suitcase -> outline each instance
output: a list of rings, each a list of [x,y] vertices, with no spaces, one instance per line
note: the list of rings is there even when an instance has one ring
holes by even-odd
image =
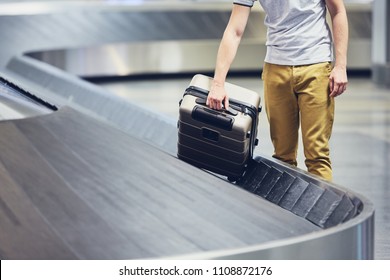
[[[206,101],[211,84],[212,78],[197,73],[192,79],[189,86],[185,91],[179,105],[178,136],[177,152],[178,158],[196,166],[227,177],[231,181],[237,181],[244,173],[249,160],[253,157],[254,147],[258,144],[257,133],[259,112],[261,111],[260,100],[260,96],[255,92],[229,83],[225,83],[225,88],[229,97],[229,110],[214,110],[206,106]]]

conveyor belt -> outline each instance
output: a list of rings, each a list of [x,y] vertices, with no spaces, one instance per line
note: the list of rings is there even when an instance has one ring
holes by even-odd
[[[250,192],[262,197],[299,216],[302,217],[323,228],[332,227],[345,222],[353,218],[361,211],[363,206],[361,201],[346,191],[334,188],[328,183],[303,172],[278,162],[263,158],[259,156],[249,164],[248,170],[244,176],[237,184]]]
[[[11,119],[16,119],[29,117],[43,114],[50,113],[56,108],[37,97],[9,82],[0,77],[0,120]]]
[[[111,259],[163,257],[243,247],[306,234],[322,230],[313,224],[265,200],[202,171],[129,136],[110,126],[69,108],[64,108],[57,112],[30,119],[0,122],[0,180],[2,184],[0,191],[0,259]]]

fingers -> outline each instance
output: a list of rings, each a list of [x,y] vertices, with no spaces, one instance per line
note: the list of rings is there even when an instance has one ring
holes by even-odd
[[[224,107],[227,108],[229,107],[229,99],[225,90],[220,88],[214,87],[216,88],[212,88],[212,89],[209,93],[206,101],[206,105],[210,108],[214,109],[219,110],[223,109]]]
[[[224,100],[220,100],[209,96],[207,99],[206,104],[209,107],[213,109],[220,110],[223,108],[222,101]]]
[[[330,96],[332,97],[336,97],[344,93],[345,92],[347,87],[346,84],[341,84],[335,83],[333,86],[333,90],[331,87],[331,91]]]
[[[330,96],[332,97],[336,97],[342,94],[346,91],[347,87],[347,82],[336,82],[331,76],[330,81]]]
[[[343,67],[339,67],[335,66],[331,73],[330,77],[329,77],[330,97],[336,97],[342,94],[346,91],[347,87],[347,82],[348,84],[346,69]]]
[[[224,99],[218,99],[208,98],[208,102],[207,100],[206,105],[213,109],[220,110],[224,109],[228,109],[229,107],[229,100],[227,96],[226,95]]]

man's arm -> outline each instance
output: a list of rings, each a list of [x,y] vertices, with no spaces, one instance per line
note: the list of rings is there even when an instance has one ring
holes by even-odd
[[[207,105],[211,108],[220,110],[222,107],[222,102],[224,102],[225,108],[229,108],[229,103],[228,96],[224,88],[226,77],[232,63],[235,57],[250,14],[250,7],[234,4],[230,18],[222,38],[218,51],[214,76],[213,82],[207,100]]]
[[[330,96],[335,97],[342,94],[346,89],[348,81],[346,72],[347,64],[348,33],[348,23],[346,11],[344,4],[342,0],[325,0],[328,9],[332,20],[332,27],[334,44],[335,56],[335,63],[334,67],[330,76]]]

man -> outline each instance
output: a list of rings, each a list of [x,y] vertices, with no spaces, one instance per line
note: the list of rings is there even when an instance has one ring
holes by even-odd
[[[264,81],[264,102],[270,126],[271,139],[274,146],[274,157],[295,166],[297,165],[298,131],[301,126],[305,159],[305,163],[309,172],[320,176],[327,180],[332,180],[332,171],[329,153],[329,141],[332,130],[334,114],[334,98],[342,94],[346,89],[347,82],[346,65],[347,61],[348,29],[346,10],[342,0],[259,0],[266,14],[264,22],[268,29],[266,46],[267,50],[262,77]],[[223,102],[225,107],[229,107],[229,98],[223,86],[231,64],[234,59],[247,23],[251,8],[256,0],[236,0],[234,4],[230,18],[219,47],[213,83],[207,101],[208,107],[220,110]],[[327,8],[331,17],[332,23],[332,33],[326,22],[326,14]]]

